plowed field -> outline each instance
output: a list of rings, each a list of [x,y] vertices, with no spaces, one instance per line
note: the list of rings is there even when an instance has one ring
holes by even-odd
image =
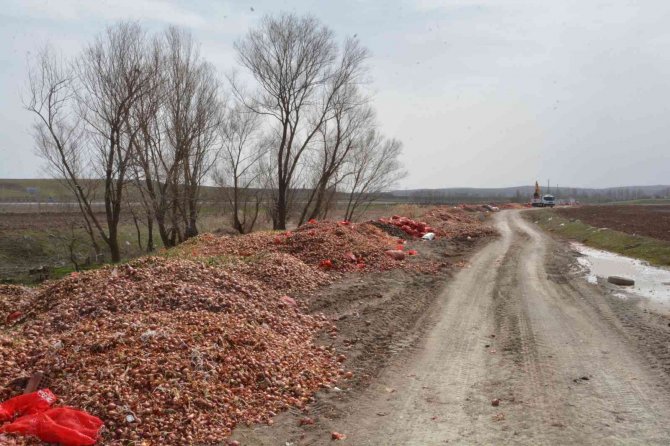
[[[670,205],[609,205],[607,206],[589,206],[555,209],[559,214],[567,218],[576,218],[589,225],[600,228],[607,228],[630,234],[645,236],[670,241]]]

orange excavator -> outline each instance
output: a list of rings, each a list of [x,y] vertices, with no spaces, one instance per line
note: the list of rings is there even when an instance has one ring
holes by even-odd
[[[555,196],[548,194],[541,196],[541,190],[538,182],[536,180],[535,185],[535,190],[533,196],[531,200],[531,205],[534,207],[553,207],[555,204]]]

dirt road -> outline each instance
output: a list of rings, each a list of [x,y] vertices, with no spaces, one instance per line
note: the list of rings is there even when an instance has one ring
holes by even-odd
[[[340,443],[355,445],[522,444],[670,444],[670,398],[666,373],[637,347],[600,290],[570,273],[567,260],[555,248],[556,242],[530,225],[515,211],[505,211],[495,217],[501,237],[483,248],[471,260],[471,265],[458,273],[443,293],[432,315],[432,327],[417,349],[387,369],[357,400],[349,414],[333,425],[333,429],[346,433],[348,438]],[[500,399],[499,407],[492,406],[493,399]],[[667,338],[655,341],[668,345]]]

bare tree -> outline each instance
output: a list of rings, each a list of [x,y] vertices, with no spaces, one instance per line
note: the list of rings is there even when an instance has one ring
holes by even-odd
[[[101,237],[109,247],[112,261],[117,262],[122,258],[118,241],[118,227],[122,211],[123,197],[131,158],[133,142],[137,135],[137,127],[131,123],[131,111],[134,103],[145,93],[151,74],[145,70],[145,34],[138,23],[121,23],[107,29],[106,33],[95,39],[94,43],[85,49],[75,63],[75,69],[78,81],[76,90],[79,117],[85,122],[90,144],[91,162],[99,178],[103,179],[104,189],[103,199],[106,219],[106,229],[98,220],[93,219]]]
[[[29,72],[29,80],[27,97],[24,101],[25,108],[37,117],[33,127],[33,137],[35,141],[37,154],[47,161],[47,169],[53,177],[61,180],[77,199],[77,203],[85,222],[85,228],[98,255],[100,251],[95,235],[95,214],[92,208],[92,203],[95,186],[95,181],[87,180],[89,172],[85,148],[85,135],[80,121],[73,117],[74,97],[73,91],[74,75],[70,66],[48,48],[43,48],[32,62]]]
[[[334,97],[331,117],[323,122],[318,131],[318,137],[311,166],[308,170],[314,179],[298,222],[299,225],[310,219],[324,217],[337,186],[347,175],[341,175],[341,170],[352,153],[357,142],[361,140],[361,136],[374,125],[374,113],[367,103],[367,99],[360,94],[354,85],[349,85],[339,91]]]
[[[136,233],[137,244],[140,252],[146,249],[146,253],[154,251],[153,240],[153,219],[148,210],[148,204],[144,198],[140,189],[136,188],[132,190],[139,192],[140,197],[135,196],[129,197],[127,192],[125,195],[126,201],[125,208],[130,214],[132,218]],[[145,249],[142,239],[142,229],[145,225],[147,228],[147,240],[146,247]],[[139,202],[132,200],[139,200]]]
[[[149,232],[148,251],[153,249],[153,221],[157,226],[160,237],[164,246],[172,246],[171,239],[171,230],[168,226],[168,214],[171,201],[170,195],[174,187],[168,180],[176,176],[175,172],[179,166],[174,157],[174,151],[170,149],[165,136],[165,129],[164,106],[167,92],[162,41],[157,37],[153,42],[149,61],[146,68],[152,72],[147,92],[135,104],[132,111],[134,120],[139,129],[139,135],[134,140],[134,158],[133,167],[134,179],[147,215],[147,225]]]
[[[219,163],[214,176],[216,184],[223,189],[225,198],[232,210],[232,224],[235,230],[243,234],[252,231],[257,220],[262,202],[261,173],[259,161],[263,154],[259,139],[259,116],[237,103],[229,111],[221,126],[221,139],[222,149],[220,153]]]
[[[233,226],[240,232],[251,231],[266,201],[275,229],[284,229],[294,210],[299,222],[326,215],[339,187],[351,190],[348,215],[398,176],[399,143],[384,141],[377,133],[367,134],[374,125],[374,113],[360,87],[365,78],[368,53],[354,38],[338,45],[331,30],[314,18],[287,14],[267,18],[235,45],[239,60],[254,80],[254,94],[248,96],[233,78],[231,83],[237,102],[226,117],[219,83],[213,66],[203,59],[190,33],[171,27],[150,41],[138,23],[121,23],[110,28],[67,64],[45,49],[31,68],[29,96],[24,104],[36,117],[34,136],[39,154],[47,161],[54,176],[62,179],[76,197],[88,234],[96,247],[100,239],[108,246],[112,261],[119,261],[121,256],[118,235],[122,212],[131,212],[141,247],[144,226],[149,231],[145,249],[152,251],[154,223],[164,246],[172,246],[197,234],[202,186],[219,158],[215,181],[226,188],[233,213]],[[295,206],[300,187],[308,189],[302,209]],[[129,197],[127,185],[132,183],[137,193]],[[385,153],[392,161],[378,158]]]
[[[346,187],[348,191],[347,205],[344,216],[344,220],[353,220],[361,206],[366,206],[376,200],[380,193],[388,189],[406,175],[399,160],[402,149],[402,143],[394,139],[386,139],[377,130],[370,130],[361,140],[349,160],[347,168],[348,174]]]
[[[211,169],[219,143],[218,129],[223,109],[219,96],[219,85],[212,66],[202,59],[197,46],[189,33],[171,26],[154,40],[147,70],[152,73],[148,91],[134,107],[133,115],[138,131],[138,137],[134,139],[134,177],[147,211],[147,223],[151,229],[151,218],[155,219],[163,245],[167,247],[172,246],[198,233],[197,225],[201,186]]]
[[[235,45],[240,63],[250,72],[258,87],[257,95],[243,100],[250,110],[268,119],[275,126],[276,148],[273,153],[276,158],[275,193],[272,216],[274,229],[285,229],[290,209],[290,195],[303,154],[309,149],[315,136],[332,112],[333,102],[342,88],[355,83],[365,74],[363,64],[369,53],[354,39],[348,39],[340,52],[331,30],[312,17],[300,17],[290,14],[283,14],[277,17],[265,17],[258,28],[251,31]],[[234,91],[240,96],[238,88],[233,84]]]
[[[25,106],[38,117],[34,135],[38,152],[48,163],[56,175],[64,180],[76,197],[90,236],[99,236],[109,248],[112,262],[121,260],[118,233],[124,191],[133,142],[137,135],[130,111],[137,100],[144,94],[149,76],[145,69],[144,33],[136,23],[122,23],[108,29],[71,64],[65,64],[47,51],[42,52],[31,69],[29,77],[29,97]],[[96,195],[98,179],[102,180],[103,199],[105,221],[93,209],[100,197]]]
[[[200,203],[200,191],[202,183],[211,170],[215,159],[213,151],[218,145],[218,134],[222,113],[218,82],[213,66],[202,59],[198,49],[190,34],[171,26],[164,34],[165,70],[166,74],[165,117],[165,130],[168,143],[172,151],[172,162],[179,168],[169,169],[167,180],[171,187],[171,206],[174,235],[180,241],[198,234],[197,221]],[[182,222],[181,229],[178,220]]]

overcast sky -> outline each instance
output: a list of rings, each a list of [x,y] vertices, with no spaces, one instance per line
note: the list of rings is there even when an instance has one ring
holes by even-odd
[[[267,1],[57,0],[1,0],[0,15],[0,178],[42,177],[41,162],[35,155],[30,134],[31,115],[22,108],[20,93],[25,86],[27,56],[48,42],[66,54],[74,54],[108,25],[124,19],[137,19],[153,30],[173,23],[190,29],[202,44],[203,55],[225,74],[235,65],[232,44],[265,14],[285,11],[314,14],[328,24],[340,38],[355,34],[373,53],[370,62],[375,104],[383,132],[404,141],[403,160],[410,176],[399,185],[404,188],[468,186],[473,187],[517,186],[550,179],[554,185],[595,187],[670,184],[670,0],[546,0],[381,0]]]

